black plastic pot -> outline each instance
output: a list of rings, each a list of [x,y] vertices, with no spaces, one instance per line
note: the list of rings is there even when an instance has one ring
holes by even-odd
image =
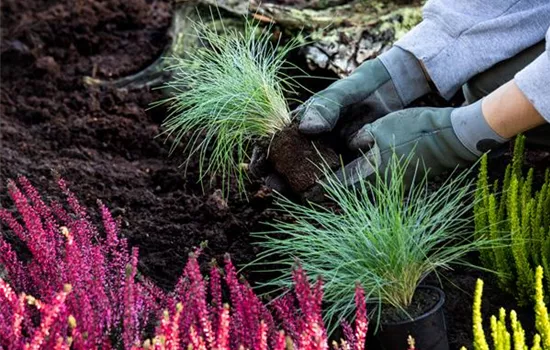
[[[407,340],[410,334],[415,340],[415,348],[423,350],[449,350],[446,325],[443,311],[443,307],[445,300],[445,294],[441,289],[433,286],[419,286],[418,289],[422,288],[429,289],[436,292],[439,296],[439,301],[432,308],[421,315],[413,319],[394,323],[382,323],[379,328],[377,333],[369,340],[368,347],[369,350],[406,350],[408,347]]]

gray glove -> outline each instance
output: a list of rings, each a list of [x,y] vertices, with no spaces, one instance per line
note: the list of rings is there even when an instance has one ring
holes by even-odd
[[[373,121],[391,112],[402,109],[412,101],[430,92],[430,88],[420,64],[413,55],[397,47],[393,48],[375,59],[364,62],[348,77],[337,81],[324,90],[316,94],[296,110],[300,123],[300,131],[306,134],[316,134],[331,131],[341,119],[342,126],[339,130],[342,136],[346,139],[364,125]]]
[[[380,174],[384,174],[394,151],[398,157],[411,158],[405,181],[410,183],[415,175],[422,176],[428,171],[430,176],[438,175],[445,171],[468,166],[484,153],[499,146],[508,140],[497,135],[486,122],[481,109],[481,100],[469,106],[458,108],[414,108],[397,111],[361,128],[349,143],[349,147],[354,150],[363,150],[365,154],[350,163],[341,171],[336,174],[341,179],[344,175],[350,186],[364,178],[372,177],[377,169]]]
[[[430,92],[430,88],[423,71],[417,59],[411,54],[397,47],[393,47],[375,59],[367,61],[360,66],[348,77],[337,81],[311,98],[293,113],[300,121],[299,130],[306,134],[317,134],[332,131],[340,120],[339,131],[341,137],[347,140],[363,126],[393,111],[399,110],[414,100]],[[256,146],[249,167],[249,173],[256,178],[263,178],[266,185],[281,192],[284,188],[282,179],[271,171],[267,165],[265,154]]]

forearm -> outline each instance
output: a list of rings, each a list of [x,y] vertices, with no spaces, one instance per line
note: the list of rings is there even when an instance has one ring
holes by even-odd
[[[513,80],[499,88],[485,98],[482,103],[482,109],[485,119],[490,127],[499,135],[504,138],[510,138],[524,132],[546,123],[545,119],[541,115],[530,102]]]

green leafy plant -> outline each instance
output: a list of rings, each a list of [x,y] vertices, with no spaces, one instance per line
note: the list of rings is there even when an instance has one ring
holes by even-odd
[[[235,181],[239,190],[243,189],[246,174],[242,165],[247,162],[250,144],[261,139],[269,141],[272,136],[291,122],[291,114],[285,99],[285,93],[293,91],[293,80],[284,74],[285,58],[289,52],[299,46],[297,39],[283,44],[267,29],[245,19],[244,30],[229,29],[221,23],[218,28],[213,28],[202,21],[194,22],[194,30],[202,47],[189,53],[186,57],[171,57],[172,63],[168,68],[173,77],[164,87],[174,94],[159,104],[168,103],[170,112],[163,124],[164,135],[173,137],[172,153],[179,143],[185,142],[184,151],[187,155],[186,166],[192,158],[197,157],[200,165],[200,180],[221,176],[224,196],[228,193],[231,182]]]
[[[515,295],[520,304],[527,304],[532,302],[535,267],[541,265],[550,272],[550,168],[546,171],[543,185],[539,191],[533,192],[533,182],[534,172],[531,168],[525,178],[522,171],[525,137],[520,135],[516,140],[512,162],[506,169],[505,176],[501,188],[498,181],[490,186],[487,171],[487,156],[482,157],[476,193],[477,201],[474,209],[476,230],[478,237],[488,231],[492,238],[499,239],[505,238],[510,240],[510,245],[503,245],[484,251],[481,256],[484,265],[498,272],[501,287]],[[550,282],[547,281],[547,291],[550,291]]]
[[[539,350],[550,350],[550,322],[547,308],[544,301],[543,286],[543,268],[539,265],[535,272],[535,279],[533,287],[534,291],[535,310],[535,324],[538,333],[533,336],[532,347],[528,347],[526,341],[525,332],[513,309],[510,313],[511,334],[508,330],[506,319],[506,309],[500,308],[498,318],[493,315],[490,319],[490,323],[491,335],[493,347],[490,347],[483,327],[481,307],[481,303],[483,290],[483,281],[478,279],[476,286],[474,297],[473,314],[473,333],[474,339],[473,350],[487,350],[491,349],[502,350],[522,349]],[[467,350],[463,346],[460,350]]]
[[[426,177],[419,178],[416,183],[407,188],[403,181],[407,167],[412,166],[410,157],[401,160],[395,154],[384,174],[376,174],[375,181],[362,180],[352,188],[345,182],[328,175],[321,184],[326,194],[336,205],[335,210],[313,204],[301,205],[283,198],[278,201],[278,207],[290,220],[271,223],[272,231],[253,234],[261,240],[259,244],[264,248],[254,264],[272,266],[281,276],[265,284],[270,287],[291,285],[291,276],[285,271],[298,259],[311,276],[322,275],[325,280],[326,320],[333,324],[340,319],[350,315],[353,305],[349,303],[356,281],[368,290],[367,301],[378,304],[378,312],[383,307],[397,308],[406,315],[405,309],[411,302],[417,287],[428,274],[449,268],[451,264],[469,264],[462,259],[467,253],[490,246],[485,238],[474,239],[469,228],[472,219],[467,214],[474,204],[467,200],[473,197],[472,182],[466,179],[467,172],[448,179],[437,189],[431,190]]]

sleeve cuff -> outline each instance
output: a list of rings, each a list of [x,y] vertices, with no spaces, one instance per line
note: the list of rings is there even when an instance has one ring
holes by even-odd
[[[547,51],[539,56],[537,59],[521,71],[517,73],[514,80],[519,88],[542,116],[546,121],[550,123],[550,53]]]
[[[388,72],[399,96],[402,102],[405,107],[418,98],[430,92],[431,90],[423,70],[417,58],[412,54],[398,47],[393,47],[389,50],[378,57]]]
[[[446,33],[439,24],[429,19],[424,19],[421,23],[416,26],[401,39],[395,43],[395,46],[400,48],[409,52],[422,62],[435,86],[441,95],[446,99],[450,99],[456,91],[460,88],[462,79],[458,69],[449,69],[450,65],[448,60],[441,60],[441,54],[444,57],[449,55],[447,48],[457,40]]]
[[[464,83],[477,74],[508,58],[512,57],[526,48],[535,44],[541,40],[542,28],[546,31],[548,27],[540,22],[529,19],[537,18],[534,13],[537,9],[543,14],[546,8],[535,8],[528,10],[518,11],[515,17],[511,15],[505,15],[477,23],[459,33],[450,32],[441,21],[427,17],[394,45],[411,53],[421,61],[438,91],[444,98],[449,99],[459,90]],[[546,85],[549,78],[548,70],[545,70],[546,75],[536,86],[540,86],[544,80]],[[513,19],[518,25],[504,25],[506,21]],[[537,62],[538,69],[547,69],[539,67],[547,63]],[[550,60],[547,49],[546,60]]]

